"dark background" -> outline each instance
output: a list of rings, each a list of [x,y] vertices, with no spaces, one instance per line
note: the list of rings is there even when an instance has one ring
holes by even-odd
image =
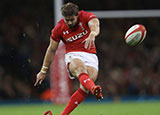
[[[104,96],[120,97],[121,96],[143,96],[147,95],[152,96],[156,96],[160,95],[160,38],[159,40],[160,32],[159,28],[160,22],[160,18],[152,17],[150,18],[134,18],[100,19],[101,25],[101,32],[96,41],[97,50],[100,61],[100,68],[99,77],[97,82],[102,85],[104,92]],[[50,31],[54,26],[53,0],[47,0],[1,0],[0,3],[0,100],[21,99],[39,99],[42,92],[49,88],[49,78],[45,79],[43,85],[37,88],[33,87],[36,75],[40,70],[45,52],[49,42]],[[128,10],[151,9],[160,9],[159,4],[157,0],[94,0],[90,1],[82,0],[64,0],[64,4],[69,1],[76,3],[80,8],[80,10]],[[147,30],[147,36],[143,43],[135,47],[130,47],[125,44],[123,38],[127,29],[137,23],[143,24]],[[72,90],[74,91],[78,86],[77,82],[71,83],[75,86]]]

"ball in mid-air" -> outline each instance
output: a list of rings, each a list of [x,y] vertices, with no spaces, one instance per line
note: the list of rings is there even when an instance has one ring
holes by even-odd
[[[143,25],[139,24],[135,24],[137,25],[134,25],[128,29],[128,30],[125,35],[125,40],[126,44],[128,44],[130,46],[135,46],[139,44],[145,39],[146,33],[146,29]]]

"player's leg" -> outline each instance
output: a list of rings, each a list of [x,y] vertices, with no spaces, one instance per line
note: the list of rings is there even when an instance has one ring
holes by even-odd
[[[95,82],[97,80],[98,74],[98,70],[93,67],[89,66],[85,66],[87,67],[87,72],[91,79]]]
[[[98,73],[98,69],[95,68],[95,67],[83,65],[85,64],[79,59],[76,58],[72,60],[69,66],[69,69],[72,75],[76,77],[78,77],[79,80],[81,85],[83,86],[79,87],[84,91],[86,92],[87,90],[91,91],[92,94],[96,96],[97,100],[99,100],[103,99],[102,92],[102,90],[100,86],[98,84],[97,87],[94,83],[94,82],[97,78]]]
[[[82,101],[87,97],[88,93],[87,93],[80,88],[71,96],[71,97],[68,103],[65,108],[61,114],[62,115],[69,115]]]
[[[74,77],[78,78],[81,85],[86,89],[90,91],[92,91],[92,89],[95,85],[93,80],[89,77],[87,68],[81,60],[77,58],[76,58],[72,60],[69,65],[69,70]]]
[[[78,89],[71,97],[67,105],[61,114],[62,115],[69,115],[78,105],[79,104],[87,97],[88,93],[88,91],[81,87],[81,88]],[[88,75],[87,68],[80,59],[75,58],[75,59],[72,60],[69,65],[69,71],[71,72],[72,76],[77,77],[77,78],[83,73],[85,78],[86,75]],[[92,82],[94,83],[93,80]],[[88,81],[87,82],[88,84]],[[95,87],[95,84],[94,85]]]
[[[98,70],[93,67],[89,66],[85,66],[87,67],[87,72],[91,79],[95,82],[97,79],[98,74]],[[100,86],[94,86],[92,89],[92,94],[96,96],[97,100],[99,100],[103,99],[102,92],[102,90]],[[89,91],[80,84],[80,88],[84,90],[86,92],[87,92]]]
[[[98,74],[98,70],[90,66],[86,66],[87,70],[87,72],[90,78],[95,82],[97,79]],[[87,93],[90,91],[85,88],[80,84],[80,88],[86,92]]]

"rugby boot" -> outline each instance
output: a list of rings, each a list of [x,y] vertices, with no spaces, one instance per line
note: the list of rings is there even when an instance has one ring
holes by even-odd
[[[103,99],[102,90],[101,86],[97,85],[98,86],[94,86],[91,91],[92,94],[95,95],[97,100],[99,101]]]
[[[42,115],[53,115],[51,111],[49,110],[47,111]]]

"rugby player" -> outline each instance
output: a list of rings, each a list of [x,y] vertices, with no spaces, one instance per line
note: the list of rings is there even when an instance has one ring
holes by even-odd
[[[102,89],[99,85],[95,85],[94,81],[97,79],[98,73],[98,58],[96,54],[95,39],[98,34],[99,36],[100,28],[100,24],[99,20],[96,16],[95,14],[81,10],[80,12],[77,5],[69,2],[69,3],[64,4],[61,9],[62,15],[63,17],[52,30],[50,38],[50,43],[46,52],[42,67],[36,78],[35,86],[42,83],[46,76],[47,71],[51,63],[54,56],[60,40],[62,40],[65,45],[66,51],[65,58],[66,66],[71,78],[75,78],[79,79],[80,84],[80,88],[72,95],[67,105],[61,114],[62,115],[69,115],[83,100],[87,97],[89,90],[94,96],[95,94],[96,99],[99,100],[103,99],[102,93]]]

